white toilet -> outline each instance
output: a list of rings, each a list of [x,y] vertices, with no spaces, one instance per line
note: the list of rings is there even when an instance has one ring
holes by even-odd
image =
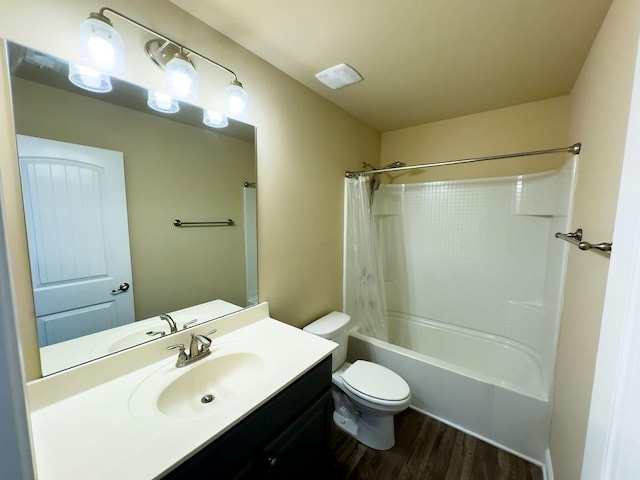
[[[409,407],[411,394],[409,386],[399,375],[383,366],[368,361],[358,360],[352,364],[346,362],[349,316],[341,312],[333,312],[307,325],[303,330],[338,343],[339,347],[333,352],[332,367],[333,394],[335,409],[333,416],[336,425],[365,445],[378,450],[389,450],[395,443],[394,423],[393,416]]]

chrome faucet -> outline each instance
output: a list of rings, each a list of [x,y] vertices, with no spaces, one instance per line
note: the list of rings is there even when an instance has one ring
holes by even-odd
[[[170,329],[170,333],[174,333],[177,332],[177,326],[175,322],[169,314],[163,314],[159,315],[160,319],[168,322]]]
[[[208,336],[217,332],[217,328],[203,335],[199,334],[197,335],[192,333],[188,353],[185,349],[185,344],[178,344],[167,347],[168,350],[175,349],[179,349],[178,357],[175,365],[179,368],[186,366],[207,356],[211,353],[210,348],[212,341]]]

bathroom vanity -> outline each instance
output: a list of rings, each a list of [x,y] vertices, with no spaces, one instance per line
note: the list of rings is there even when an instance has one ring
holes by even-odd
[[[198,452],[163,478],[170,480],[186,480],[196,478],[237,479],[262,479],[325,478],[328,461],[329,429],[333,407],[330,388],[331,376],[331,358],[328,357],[224,435]]]
[[[34,455],[39,479],[176,479],[200,477],[221,479],[262,478],[313,478],[326,464],[331,410],[331,354],[336,344],[269,318],[268,305],[264,303],[187,330],[30,383],[27,387],[30,407]],[[185,367],[176,368],[177,350],[166,350],[170,345],[189,343],[191,333],[202,336],[214,329],[210,355]]]

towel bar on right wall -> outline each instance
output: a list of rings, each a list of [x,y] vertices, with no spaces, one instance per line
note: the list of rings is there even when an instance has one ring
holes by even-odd
[[[604,252],[610,253],[612,249],[612,243],[607,242],[603,242],[595,244],[590,243],[582,240],[583,232],[582,228],[578,228],[575,232],[566,233],[566,234],[559,232],[555,233],[555,237],[566,241],[572,244],[577,246],[581,250],[585,250],[595,249]]]

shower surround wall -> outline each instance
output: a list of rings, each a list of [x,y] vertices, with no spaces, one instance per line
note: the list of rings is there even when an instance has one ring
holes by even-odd
[[[373,210],[380,236],[389,316],[389,345],[352,331],[350,357],[368,358],[386,365],[405,377],[412,389],[412,403],[415,407],[532,460],[542,462],[548,443],[551,407],[550,402],[568,244],[554,237],[555,232],[569,230],[576,170],[575,157],[559,170],[522,176],[382,186],[376,194]]]
[[[568,230],[575,164],[572,159],[561,170],[522,176],[398,185],[384,185],[377,193],[374,205],[382,246],[388,308],[392,311],[510,339],[527,345],[538,358],[544,371],[545,387],[537,396],[546,399],[551,385],[565,268],[566,243],[554,238],[554,232]]]

